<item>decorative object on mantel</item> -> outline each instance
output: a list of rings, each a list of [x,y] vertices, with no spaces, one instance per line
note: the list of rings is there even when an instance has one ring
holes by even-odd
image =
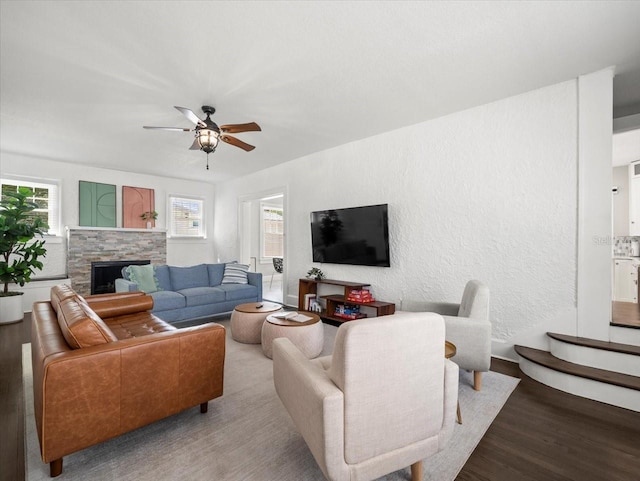
[[[195,132],[195,139],[189,150],[203,150],[207,155],[207,162],[206,169],[209,171],[208,154],[214,152],[220,140],[224,142],[240,148],[248,152],[254,149],[255,147],[227,134],[228,133],[238,133],[254,131],[261,131],[260,127],[257,123],[253,122],[242,124],[231,124],[219,126],[209,118],[215,113],[215,108],[210,106],[203,106],[201,107],[207,118],[202,121],[192,110],[182,107],[175,106],[186,118],[197,126],[193,129]],[[146,129],[153,129],[189,132],[193,130],[188,128],[168,127],[158,127],[142,126]]]
[[[83,181],[79,181],[79,226],[102,227],[116,227],[116,186],[111,184],[106,184]]]
[[[325,278],[325,277],[324,273],[318,268],[314,267],[307,272],[307,276],[305,276],[309,279],[321,280]]]
[[[155,211],[146,211],[148,212],[143,212],[140,217],[145,221],[146,221],[146,228],[150,229],[151,227],[152,229],[152,220],[155,221],[158,217],[158,213]]]
[[[46,256],[45,241],[41,240],[31,241],[37,235],[41,236],[50,228],[41,217],[30,215],[39,205],[29,200],[34,194],[32,189],[20,186],[16,192],[3,192],[3,198],[0,202],[0,281],[5,285],[0,295],[0,324],[22,321],[24,314],[22,300],[23,292],[9,291],[9,282],[23,286],[30,281],[35,268],[41,270],[44,265],[37,258]]]
[[[157,219],[157,213],[155,210],[155,195],[153,189],[144,188],[138,187],[122,186],[122,220],[124,228],[150,228],[155,227],[155,219]],[[156,213],[148,217],[147,213]]]

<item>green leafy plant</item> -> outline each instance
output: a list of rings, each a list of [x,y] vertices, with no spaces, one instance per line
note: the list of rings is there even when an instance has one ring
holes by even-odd
[[[323,272],[318,268],[315,267],[310,269],[307,273],[307,278],[318,280],[322,280],[325,276]]]
[[[3,197],[0,201],[0,281],[4,286],[0,296],[20,295],[20,292],[12,292],[8,290],[10,282],[23,286],[30,281],[35,269],[42,269],[43,265],[39,258],[46,256],[45,241],[41,240],[32,241],[37,235],[41,236],[46,233],[49,227],[41,218],[30,214],[39,206],[28,199],[34,195],[31,189],[24,187],[20,187],[17,192],[3,193]]]
[[[148,211],[141,214],[140,216],[143,220],[147,221],[153,219],[153,220],[157,220],[158,216],[158,212],[154,211]]]

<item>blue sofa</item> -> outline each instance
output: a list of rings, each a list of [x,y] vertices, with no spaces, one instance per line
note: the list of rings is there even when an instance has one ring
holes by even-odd
[[[164,321],[173,322],[215,315],[232,311],[238,304],[262,301],[262,273],[247,272],[247,284],[222,284],[226,263],[203,264],[187,267],[182,267],[163,265],[154,266],[158,289],[156,292],[147,292],[154,299],[153,313]],[[127,278],[126,268],[123,268],[123,278],[116,279],[115,286],[117,292],[124,292],[141,290],[136,283]]]

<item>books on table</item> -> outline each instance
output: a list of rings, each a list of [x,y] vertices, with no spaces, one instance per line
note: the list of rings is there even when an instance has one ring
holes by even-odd
[[[314,318],[297,312],[283,312],[281,313],[277,313],[272,315],[274,318],[297,322],[305,322],[313,319]]]

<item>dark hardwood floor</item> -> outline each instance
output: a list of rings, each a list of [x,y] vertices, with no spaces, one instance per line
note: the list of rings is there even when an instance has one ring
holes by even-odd
[[[493,371],[521,378],[521,381],[459,474],[456,480],[501,481],[630,481],[640,479],[640,413],[627,410],[571,395],[545,386],[525,376],[515,363],[494,359],[491,366]],[[21,343],[29,342],[30,320],[28,314],[23,323],[0,326],[0,480],[19,481],[24,480],[24,416],[21,371]]]

